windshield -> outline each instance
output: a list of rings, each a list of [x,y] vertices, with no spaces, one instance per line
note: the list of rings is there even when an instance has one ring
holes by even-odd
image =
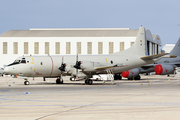
[[[21,58],[23,59],[17,59],[12,63],[7,66],[10,66],[23,63],[24,64],[26,64],[26,62],[25,58]]]
[[[15,60],[13,63],[8,65],[9,66],[17,64],[21,64],[20,63],[21,60]]]

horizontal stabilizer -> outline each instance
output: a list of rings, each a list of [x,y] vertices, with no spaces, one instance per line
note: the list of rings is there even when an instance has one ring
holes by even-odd
[[[163,58],[176,58],[178,56],[174,55],[167,55],[163,56]]]
[[[168,54],[170,53],[161,53],[159,54],[152,55],[141,57],[141,59],[146,60],[152,59],[156,59]]]

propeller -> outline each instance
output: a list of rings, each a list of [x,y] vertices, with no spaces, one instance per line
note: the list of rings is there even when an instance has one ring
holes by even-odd
[[[78,61],[78,55],[77,53],[76,61],[76,65],[74,65],[74,68],[76,68],[76,79],[78,79],[78,69],[81,69],[80,64],[81,66],[81,61]]]
[[[62,60],[61,67],[59,67],[60,72],[61,71],[65,71],[66,64],[63,62],[64,57],[62,57]]]
[[[66,64],[64,62],[64,57],[62,57],[62,60],[61,67],[59,67],[59,69],[61,72],[61,80],[62,78],[63,71],[65,71]]]

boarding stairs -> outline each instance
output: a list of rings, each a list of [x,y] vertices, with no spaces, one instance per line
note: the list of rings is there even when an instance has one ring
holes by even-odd
[[[114,74],[112,69],[107,69],[106,72],[107,70],[108,77],[111,81],[112,84],[114,84]]]

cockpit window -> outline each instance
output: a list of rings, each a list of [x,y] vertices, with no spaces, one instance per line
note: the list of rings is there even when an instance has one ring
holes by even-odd
[[[26,63],[26,60],[22,60],[21,63]]]
[[[16,60],[13,62],[19,64],[20,62],[20,60]]]
[[[21,58],[23,59],[18,59],[13,62],[14,63],[7,65],[10,66],[23,63],[23,64],[26,63],[26,62],[25,58]]]
[[[13,63],[8,65],[9,66],[15,65],[16,64],[20,64],[21,60],[15,60]]]

